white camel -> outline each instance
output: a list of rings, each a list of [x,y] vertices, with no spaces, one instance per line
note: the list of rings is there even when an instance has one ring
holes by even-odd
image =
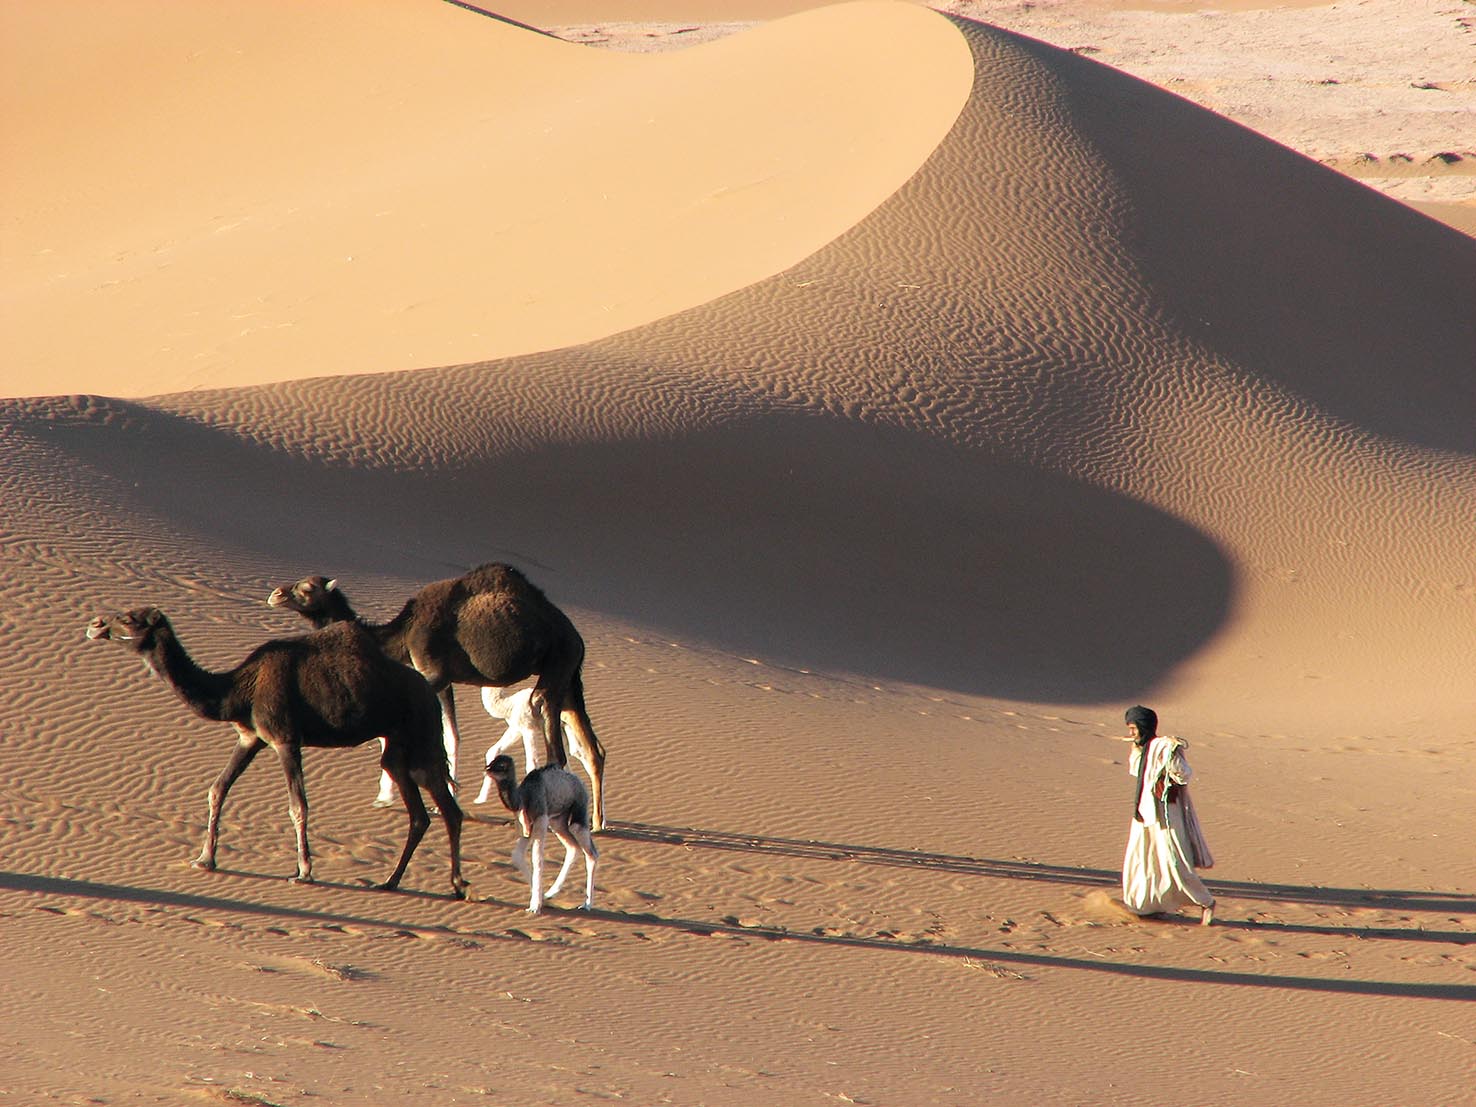
[[[543,699],[532,686],[510,693],[504,688],[490,686],[482,688],[482,703],[489,714],[504,721],[507,726],[504,735],[487,750],[483,766],[490,766],[496,757],[505,753],[521,739],[525,755],[525,773],[530,772],[541,764],[536,752],[544,737]],[[484,774],[482,786],[474,804],[486,804],[495,786],[492,776]]]

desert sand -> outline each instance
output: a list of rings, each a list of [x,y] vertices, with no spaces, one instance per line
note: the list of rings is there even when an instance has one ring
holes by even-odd
[[[1164,2],[741,4],[511,4],[494,18],[451,4],[67,3],[3,8],[5,388],[0,389],[0,592],[10,644],[0,688],[4,836],[0,1099],[13,1103],[824,1104],[1461,1103],[1476,1076],[1476,562],[1476,240],[1469,235],[1469,4]],[[91,616],[155,603],[202,666],[225,670],[264,640],[305,631],[267,592],[310,572],[335,575],[367,618],[387,620],[419,586],[491,560],[519,565],[581,628],[589,708],[609,757],[596,910],[582,914],[574,888],[531,917],[503,811],[469,802],[499,725],[460,689],[467,901],[445,894],[446,833],[433,823],[397,894],[373,890],[399,856],[405,813],[374,808],[376,750],[306,752],[316,884],[295,884],[283,774],[264,756],[238,782],[225,812],[217,873],[194,870],[209,788],[236,739],[228,726],[199,720],[118,646],[83,639]],[[1195,799],[1215,854],[1216,920],[1135,918],[1114,900],[1132,798],[1121,713],[1141,701],[1188,741]]]

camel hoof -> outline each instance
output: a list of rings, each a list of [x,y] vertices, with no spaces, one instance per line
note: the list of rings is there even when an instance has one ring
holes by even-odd
[[[216,870],[216,863],[213,858],[199,857],[191,862],[191,867],[203,871],[208,871],[212,872]]]
[[[314,878],[309,874],[305,875],[301,874],[297,874],[288,878],[289,883],[309,885],[315,883]]]

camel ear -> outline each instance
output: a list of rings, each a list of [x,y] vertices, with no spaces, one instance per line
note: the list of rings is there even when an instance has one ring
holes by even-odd
[[[339,587],[336,578],[327,581],[324,587],[326,591],[335,591]]]
[[[161,610],[157,608],[150,608],[146,615],[146,623],[150,626],[156,626],[163,618],[163,614]]]

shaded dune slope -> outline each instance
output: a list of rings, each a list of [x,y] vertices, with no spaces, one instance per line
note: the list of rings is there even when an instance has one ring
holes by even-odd
[[[214,550],[287,566],[284,574],[328,569],[346,578],[404,572],[407,548],[419,547],[426,577],[495,555],[550,574],[576,603],[673,635],[713,640],[747,655],[1013,698],[1091,700],[1120,696],[1157,678],[1217,628],[1229,599],[1229,566],[1204,536],[1152,507],[1065,477],[905,431],[792,412],[754,410],[709,427],[653,437],[550,445],[444,468],[371,471],[264,452],[169,415],[119,401],[100,401],[79,418],[74,407],[47,408],[54,443],[117,480],[136,520],[188,519],[192,537]],[[121,456],[96,431],[98,418],[113,420],[118,433],[177,444],[199,464],[161,471],[150,453]],[[1100,667],[1126,624],[1160,607],[1168,631],[1110,669]],[[1167,604],[1155,585],[1165,564],[1198,583]],[[1134,562],[1133,544],[1149,534],[1160,550],[1157,567]],[[654,401],[683,382],[651,377],[642,390]],[[1041,605],[1049,595],[1069,597],[1069,604]]]
[[[1466,527],[1476,493],[1473,323],[1459,291],[1476,286],[1476,243],[1191,105],[1092,62],[982,25],[956,21],[976,60],[976,83],[957,124],[920,171],[868,218],[791,269],[699,307],[579,348],[451,368],[177,395],[146,403],[46,399],[8,404],[11,441],[52,458],[11,472],[25,495],[77,500],[102,532],[138,534],[137,557],[207,562],[219,552],[353,578],[375,571],[426,579],[489,556],[518,560],[557,581],[560,602],[768,657],[996,695],[1063,703],[1113,701],[1150,692],[1205,719],[1228,709],[1246,726],[1454,728],[1469,706],[1471,582]],[[188,465],[159,466],[152,443],[170,443]],[[12,506],[7,531],[28,529]]]

